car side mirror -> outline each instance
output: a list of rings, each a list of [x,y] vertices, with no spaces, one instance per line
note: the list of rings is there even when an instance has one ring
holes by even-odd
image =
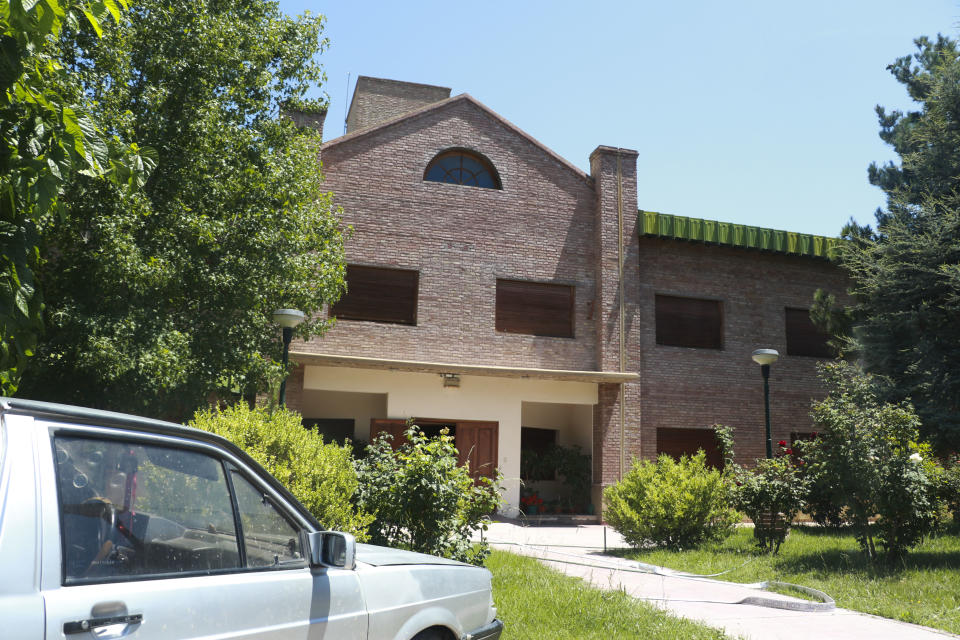
[[[356,548],[356,543],[353,535],[346,533],[330,531],[321,531],[307,533],[309,547],[310,567],[326,567],[341,568],[351,570],[355,568]]]

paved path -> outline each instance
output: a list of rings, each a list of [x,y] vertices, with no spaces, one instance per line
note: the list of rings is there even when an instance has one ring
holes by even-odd
[[[759,597],[783,603],[798,603],[806,607],[809,602],[720,580],[684,578],[637,571],[638,563],[603,555],[604,533],[608,548],[621,548],[627,546],[616,532],[600,525],[569,527],[525,527],[507,523],[493,523],[485,536],[494,547],[539,558],[546,564],[567,574],[579,577],[603,589],[623,589],[629,594],[675,614],[721,628],[730,636],[759,640],[799,640],[840,638],[844,640],[941,640],[960,637],[933,629],[837,608],[830,611],[798,611],[739,603],[744,599]]]

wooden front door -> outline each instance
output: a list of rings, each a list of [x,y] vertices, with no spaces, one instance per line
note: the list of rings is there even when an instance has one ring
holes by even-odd
[[[474,421],[454,421],[430,419],[415,419],[413,424],[424,425],[440,423],[445,425],[454,424],[452,432],[459,455],[459,465],[467,466],[470,474],[475,480],[481,476],[494,479],[496,475],[498,451],[498,422]],[[405,442],[404,434],[407,428],[407,421],[395,419],[371,419],[370,438],[373,442],[382,432],[392,435],[392,445],[395,451]]]
[[[459,464],[467,466],[470,474],[476,480],[482,476],[494,480],[496,476],[498,444],[498,422],[491,422],[470,421],[457,423],[456,436],[456,444],[459,454]]]
[[[407,427],[407,420],[383,419],[371,419],[370,434],[370,442],[375,441],[382,433],[386,433],[392,436],[391,443],[393,450],[396,450],[406,441],[405,434]]]

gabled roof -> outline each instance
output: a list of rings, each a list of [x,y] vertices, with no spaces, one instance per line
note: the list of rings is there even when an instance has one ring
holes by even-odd
[[[844,240],[841,239],[710,220],[665,214],[638,210],[640,235],[653,236],[713,244],[770,251],[778,253],[830,259],[834,258],[837,248]]]
[[[536,139],[491,109],[468,94],[464,93],[420,108],[379,124],[338,137],[323,144],[321,151],[342,145],[374,134],[406,121],[418,118],[431,113],[447,109],[453,105],[463,102],[467,102],[483,112],[504,127],[533,145],[549,156],[559,164],[592,184],[592,177],[544,145]]]

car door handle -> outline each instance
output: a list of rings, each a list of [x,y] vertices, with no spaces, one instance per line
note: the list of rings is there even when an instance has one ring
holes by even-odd
[[[116,625],[122,625],[127,626],[141,623],[143,619],[143,614],[125,615],[93,618],[77,621],[65,622],[63,628],[63,632],[67,635],[88,632],[100,628]]]

